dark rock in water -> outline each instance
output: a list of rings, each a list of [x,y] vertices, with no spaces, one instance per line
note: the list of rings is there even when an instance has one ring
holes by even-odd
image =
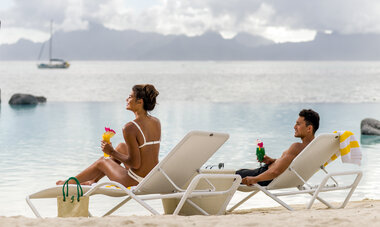
[[[38,101],[35,96],[26,94],[14,94],[9,101],[9,104],[12,105],[34,105],[38,104]]]
[[[380,136],[380,121],[375,119],[370,118],[366,118],[361,121],[361,134],[366,135],[376,135]]]
[[[14,94],[9,101],[9,104],[12,105],[37,105],[38,103],[42,103],[46,102],[46,98],[42,96],[35,96],[28,94]]]
[[[46,97],[40,96],[35,96],[38,102],[41,103],[45,103],[47,101]]]

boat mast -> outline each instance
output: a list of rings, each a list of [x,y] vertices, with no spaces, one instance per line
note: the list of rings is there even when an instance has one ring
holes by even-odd
[[[50,27],[50,34],[49,49],[49,62],[51,62],[52,56],[52,50],[53,34],[53,20],[49,21],[51,22]]]

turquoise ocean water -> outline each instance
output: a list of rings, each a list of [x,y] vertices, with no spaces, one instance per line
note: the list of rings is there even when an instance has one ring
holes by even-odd
[[[125,99],[134,83],[153,83],[160,92],[159,104],[152,114],[160,118],[162,125],[161,159],[189,130],[204,130],[230,133],[230,139],[206,164],[225,163],[226,169],[258,166],[254,152],[256,138],[263,139],[268,155],[278,157],[292,143],[298,141],[293,135],[293,127],[299,111],[304,108],[313,108],[321,114],[321,125],[318,133],[346,130],[353,131],[361,142],[363,154],[362,166],[343,164],[338,160],[328,166],[332,170],[358,168],[364,170],[364,177],[353,197],[357,201],[365,198],[380,199],[380,194],[377,189],[380,185],[377,177],[380,171],[380,145],[375,138],[360,138],[360,121],[367,117],[380,119],[380,95],[378,91],[380,75],[380,63],[376,62],[74,62],[69,70],[37,70],[34,62],[0,62],[0,85],[2,102],[0,108],[0,216],[12,216],[16,215],[33,216],[25,201],[25,196],[44,188],[54,185],[55,181],[74,175],[102,155],[99,145],[104,126],[109,126],[118,132],[112,140],[114,144],[122,140],[121,131],[122,125],[133,119],[133,114],[125,110]],[[32,108],[11,108],[7,103],[12,94],[18,92],[46,96],[49,102]],[[37,203],[45,216],[56,216],[55,201],[42,201]],[[277,205],[263,195],[250,201],[245,207],[259,207]],[[121,215],[149,213],[133,203],[116,213]],[[93,200],[95,216],[107,208],[102,197]],[[338,202],[344,196],[338,192],[327,196]],[[291,203],[303,203],[304,199],[291,197]],[[236,202],[242,195],[237,192],[231,203]],[[158,202],[152,204],[158,208],[162,205]],[[313,181],[321,179],[318,173]]]

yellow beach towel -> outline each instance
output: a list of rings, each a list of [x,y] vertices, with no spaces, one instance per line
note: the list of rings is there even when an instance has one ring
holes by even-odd
[[[352,132],[348,131],[336,131],[333,133],[337,133],[340,137],[340,147],[339,152],[338,152],[332,156],[330,160],[325,163],[324,166],[341,156],[342,162],[345,163],[349,163],[356,164],[360,166],[361,164],[362,154],[358,140],[357,140]]]

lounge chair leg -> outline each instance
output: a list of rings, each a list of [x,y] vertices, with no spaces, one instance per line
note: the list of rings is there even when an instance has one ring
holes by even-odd
[[[358,185],[358,184],[360,181],[362,177],[362,172],[358,173],[357,172],[357,176],[354,181],[352,185],[351,189],[346,198],[342,204],[339,208],[344,208],[347,204],[353,193]]]
[[[310,209],[312,206],[315,200],[318,196],[318,195],[322,189],[326,184],[328,180],[332,175],[330,174],[328,174],[321,182],[315,191],[314,191],[312,198],[309,203],[307,207],[307,209]]]
[[[41,216],[35,207],[30,200],[30,197],[28,196],[27,195],[26,200],[27,204],[29,205],[33,212],[36,216],[38,218],[42,218]]]
[[[329,203],[320,197],[318,196],[315,198],[320,201],[320,202],[324,204],[329,208],[333,208],[333,206]],[[310,194],[312,197],[313,195],[313,193],[309,192],[311,193],[307,193]]]
[[[131,201],[131,197],[130,196],[118,204],[106,213],[102,216],[104,217],[105,216],[107,216],[111,214],[118,209],[123,205],[129,201],[130,199]]]
[[[253,192],[246,197],[236,204],[231,208],[228,210],[226,211],[231,212],[234,210],[246,201],[259,192],[260,191],[255,191]]]
[[[159,213],[151,207],[145,202],[137,196],[130,192],[130,190],[128,189],[123,185],[119,183],[114,181],[109,181],[111,182],[107,182],[98,184],[87,192],[85,195],[85,196],[89,196],[93,193],[100,187],[104,185],[112,184],[118,187],[124,191],[129,197],[127,198],[116,206],[116,207],[111,209],[107,214],[111,212],[111,213],[120,207],[120,204],[127,202],[130,198],[132,198],[138,203],[141,205],[153,214],[155,215],[159,215]]]
[[[178,214],[182,208],[185,202],[186,202],[190,195],[194,190],[198,184],[199,181],[201,177],[199,176],[201,175],[196,175],[198,176],[195,176],[189,185],[187,189],[182,197],[175,210],[173,213],[173,215],[178,215]]]
[[[276,196],[272,194],[267,190],[263,187],[257,184],[254,185],[257,187],[267,195],[274,200],[290,211],[293,211],[293,208],[292,208],[284,202],[281,200]]]
[[[322,203],[326,205],[327,207],[332,208],[334,207],[329,203],[320,197],[318,196],[315,198],[320,201]],[[308,193],[312,196],[314,195],[312,193]]]
[[[188,200],[185,201],[187,202],[202,213],[202,214],[207,215],[208,215],[210,214],[205,211],[200,207],[192,201],[188,199]]]
[[[307,207],[307,209],[311,209],[312,206],[320,191],[321,185],[320,185],[316,191],[314,193]]]
[[[360,171],[352,171],[354,172],[335,173],[328,174],[322,181],[320,185],[319,185],[317,189],[314,193],[312,198],[308,205],[307,209],[310,209],[314,202],[317,197],[318,199],[318,195],[322,190],[322,189],[326,184],[328,179],[333,176],[348,175],[356,174],[357,175],[352,185],[351,184],[351,189],[341,206],[338,208],[344,208],[348,202],[350,198],[357,186],[362,176],[362,172]],[[332,207],[331,205],[328,207]]]
[[[215,191],[216,188],[214,186],[209,180],[209,179],[216,178],[226,179],[231,178],[232,183],[231,187],[227,190],[223,191],[220,191],[221,195],[226,195],[223,205],[221,205],[219,210],[216,215],[219,215],[224,214],[227,206],[234,193],[239,186],[240,182],[241,182],[241,178],[239,175],[223,174],[198,174],[197,177],[193,179],[185,193],[183,197],[184,199],[185,197],[185,202],[187,202],[203,214],[206,215],[211,215],[195,203],[189,199],[189,197],[196,187],[200,181],[202,179],[207,180],[206,181],[211,187],[211,191]],[[182,209],[183,205],[179,203],[177,207],[175,212],[172,214],[178,214],[179,210]],[[177,211],[178,208],[178,213]]]
[[[224,203],[221,207],[218,213],[218,215],[224,214],[226,213],[228,204],[231,200],[235,192],[238,188],[241,182],[241,177],[240,175],[236,175],[236,177],[233,182],[233,183],[230,188],[229,191],[227,198],[226,198]]]

